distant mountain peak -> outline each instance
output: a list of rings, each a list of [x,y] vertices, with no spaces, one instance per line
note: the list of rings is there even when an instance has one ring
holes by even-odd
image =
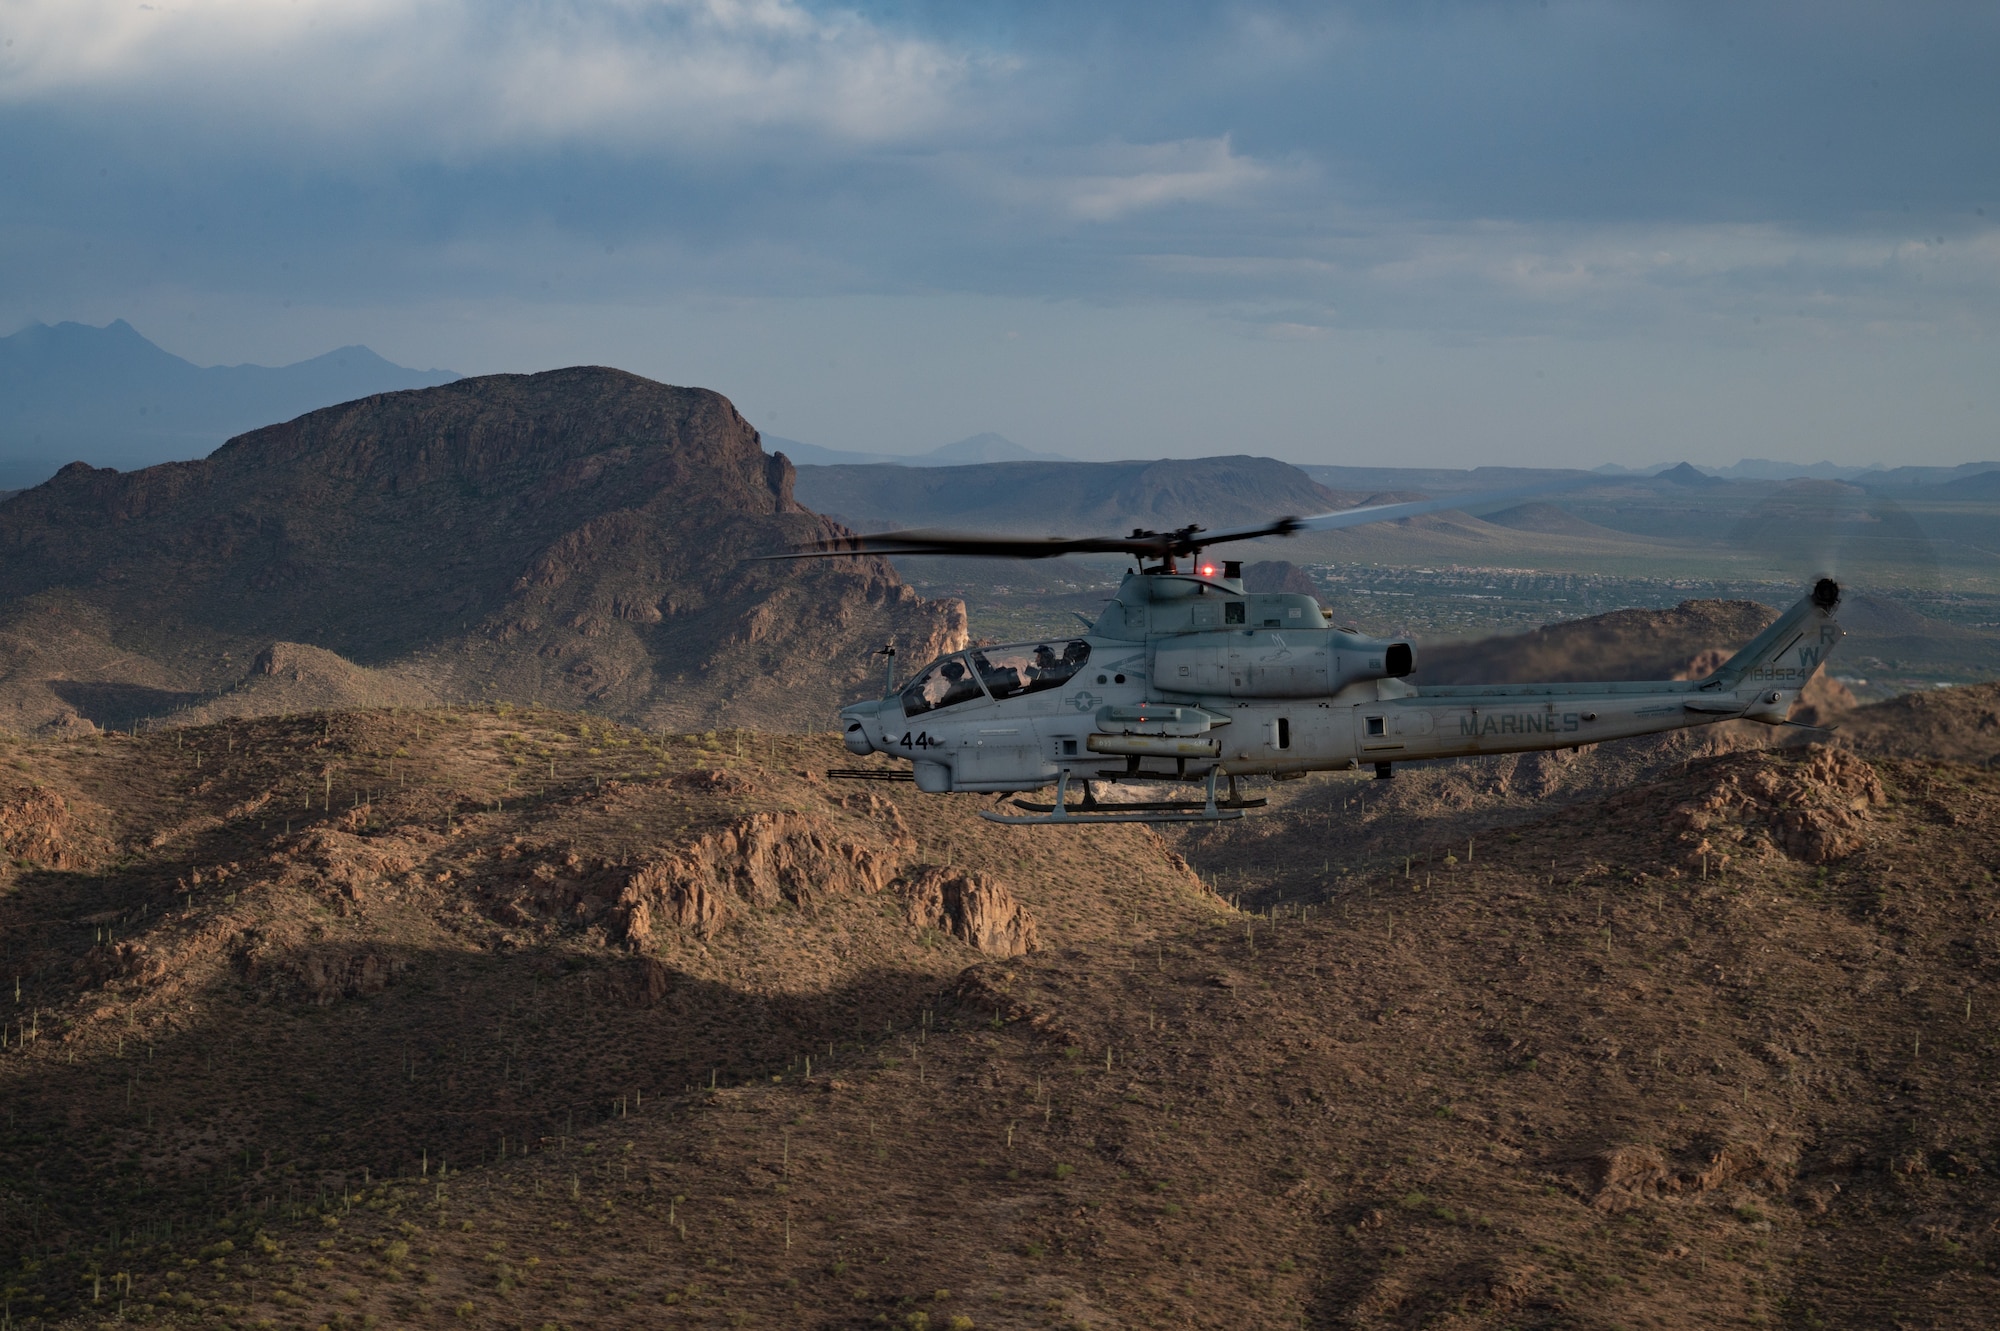
[[[126,320],[116,319],[101,327],[80,323],[34,324],[0,340],[0,488],[26,487],[49,477],[61,464],[78,459],[127,471],[160,462],[205,456],[230,437],[334,404],[386,392],[436,386],[459,378],[452,371],[411,369],[394,364],[363,345],[351,345],[290,365],[271,367],[252,364],[200,367],[151,343]]]
[[[1709,488],[1728,484],[1723,479],[1708,475],[1687,462],[1683,461],[1677,465],[1656,474],[1653,478],[1673,484],[1697,488]]]
[[[935,449],[912,460],[919,465],[955,465],[1015,461],[1069,461],[1063,455],[1030,449],[994,432],[983,432]]]

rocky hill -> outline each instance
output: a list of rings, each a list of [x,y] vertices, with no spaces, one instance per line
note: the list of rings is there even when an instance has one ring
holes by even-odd
[[[729,733],[664,738],[577,715],[489,708],[276,718],[8,746],[0,926],[20,988],[0,1055],[0,1234],[13,1322],[38,1327],[113,1319],[287,1325],[1293,1326],[1980,1325],[1996,1296],[1989,1190],[2000,1113],[1993,1042],[1982,1035],[1994,983],[2000,778],[1987,769],[1825,750],[1709,756],[1471,836],[1433,809],[1407,808],[1395,850],[1316,849],[1337,821],[1404,785],[1334,777],[1274,787],[1269,863],[1225,837],[1190,840],[1186,860],[1144,828],[1006,830],[975,818],[985,799],[823,782],[832,741]]]
[[[581,368],[527,376],[495,376],[363,399],[238,437],[205,459],[120,473],[77,465],[0,506],[0,717],[19,730],[83,720],[117,727],[191,707],[208,713],[499,697],[583,707],[653,726],[708,728],[736,717],[776,726],[820,726],[869,673],[868,652],[892,636],[919,660],[964,636],[962,608],[917,597],[882,560],[759,565],[748,558],[837,530],[792,499],[790,465],[761,451],[757,434],[723,397],[605,369]],[[288,689],[299,670],[268,667],[273,651],[308,657],[318,648],[309,686]]]
[[[1830,743],[1868,754],[1904,757],[1932,757],[1972,764],[1991,765],[2000,760],[2000,684],[1980,684],[1908,694],[1844,713]]]

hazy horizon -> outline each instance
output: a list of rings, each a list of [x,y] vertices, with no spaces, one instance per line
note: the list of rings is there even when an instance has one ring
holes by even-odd
[[[907,458],[913,460],[936,458],[988,440],[1020,450],[1021,455],[1056,461],[1133,461],[1165,455],[1156,454],[1080,459],[1059,453],[1031,448],[994,431],[980,431],[964,438],[942,442],[926,441],[908,450],[873,449],[835,450],[811,441],[800,441],[765,430],[767,451],[792,451],[794,462],[803,465],[823,465],[829,462],[862,462]],[[1871,470],[1885,470],[1910,464],[1892,464],[1878,458],[1866,463],[1838,464],[1827,459],[1743,457],[1732,462],[1678,458],[1655,459],[1643,464],[1601,463],[1581,469],[1600,470],[1611,468],[1640,472],[1664,470],[1686,462],[1714,472],[1764,478],[1761,473],[1776,468],[1790,475],[1820,474],[1832,470],[1850,473]],[[179,451],[145,462],[119,453],[118,448],[102,446],[59,460],[48,449],[25,446],[0,436],[0,470],[0,487],[35,483],[24,478],[23,464],[79,460],[124,470],[158,461],[179,460],[206,455],[212,448]],[[331,349],[302,361],[280,366],[265,366],[244,362],[222,365],[201,366],[186,362],[199,371],[248,371],[305,369],[349,350],[375,354],[363,343]],[[438,367],[425,370],[382,362],[385,369],[423,375],[455,375]],[[143,340],[145,336],[123,319],[101,327],[80,325],[96,333],[109,333],[120,324]],[[1278,459],[1302,467],[1351,465],[1309,459],[1282,458]],[[54,331],[50,325],[32,323],[0,338],[1,347],[11,338],[39,327],[45,331]],[[928,465],[951,465],[964,461],[985,459],[947,458]],[[281,415],[268,422],[261,417],[244,425],[245,429],[287,418]],[[1351,464],[1372,467],[1385,465],[1375,460],[1360,459]],[[1980,458],[1972,462],[2000,464],[2000,458]],[[809,451],[801,456],[796,446],[803,443]],[[383,391],[381,387],[371,387],[360,391]],[[4,421],[0,421],[0,435],[4,437]],[[821,452],[840,456],[818,457]],[[99,402],[94,404],[101,409],[106,404]],[[1419,467],[1425,464],[1406,464]]]

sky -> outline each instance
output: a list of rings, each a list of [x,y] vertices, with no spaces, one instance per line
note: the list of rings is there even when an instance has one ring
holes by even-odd
[[[476,374],[597,363],[725,392],[762,430],[831,447],[913,453],[984,430],[1086,459],[1252,452],[1301,462],[1467,466],[1786,460],[1950,464],[2000,453],[2000,7],[1987,3],[1547,3],[1065,4],[998,0],[829,5],[783,0],[0,0],[0,333],[37,321],[127,319],[159,345],[199,363],[285,363],[358,342],[406,365]]]

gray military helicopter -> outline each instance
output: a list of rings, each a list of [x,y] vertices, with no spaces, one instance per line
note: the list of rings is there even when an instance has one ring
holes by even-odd
[[[799,548],[773,558],[929,555],[1042,558],[1079,553],[1123,553],[1136,559],[1104,613],[1081,636],[959,650],[929,663],[903,688],[894,687],[892,651],[886,696],[845,707],[839,715],[848,751],[909,759],[912,770],[848,769],[835,774],[860,779],[912,779],[921,792],[1026,793],[1056,785],[1053,803],[1013,800],[1022,813],[984,812],[994,822],[1069,826],[1126,822],[1204,822],[1238,818],[1266,801],[1239,796],[1237,776],[1299,777],[1311,771],[1372,769],[1388,779],[1399,762],[1570,747],[1732,720],[1780,724],[1841,637],[1838,584],[1822,577],[1802,600],[1706,678],[1700,680],[1413,687],[1416,652],[1410,641],[1372,639],[1335,627],[1311,595],[1246,592],[1239,561],[1207,562],[1201,552],[1226,543],[1363,525],[1540,494],[1563,486],[1538,487],[1370,507],[1223,530],[1134,531],[1129,537],[1031,539],[915,531],[843,538]],[[1099,802],[1093,783],[1198,782],[1206,789],[1199,801]]]

